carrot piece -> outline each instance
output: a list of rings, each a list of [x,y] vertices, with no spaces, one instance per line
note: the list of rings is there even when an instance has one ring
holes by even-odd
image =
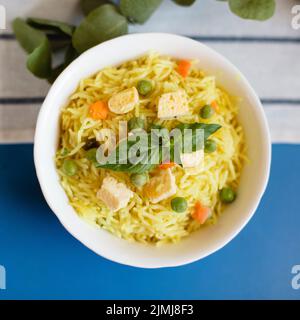
[[[193,218],[202,224],[210,217],[212,212],[210,208],[204,206],[199,202],[201,201],[197,201],[195,204],[194,211],[192,215]]]
[[[190,70],[191,66],[191,62],[187,60],[180,60],[178,64],[178,73],[184,78],[186,78]]]
[[[213,100],[211,103],[211,107],[216,111],[214,112],[219,112],[220,110],[218,103],[217,104],[216,100]]]
[[[166,169],[174,167],[176,164],[173,162],[165,162],[167,163],[163,163],[159,165],[159,168],[162,169]]]
[[[89,110],[89,114],[93,119],[98,120],[103,120],[107,118],[108,112],[108,107],[106,102],[102,101],[97,101],[90,106]]]

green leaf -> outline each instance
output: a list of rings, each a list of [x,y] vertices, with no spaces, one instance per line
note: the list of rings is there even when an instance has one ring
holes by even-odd
[[[159,6],[161,4],[162,0],[142,0],[144,1],[138,0],[120,0],[120,9],[123,15],[127,17],[130,21],[135,22],[142,24],[147,20],[148,20],[153,13]]]
[[[145,164],[144,163],[130,164],[132,163],[124,164],[111,164],[107,163],[109,164],[102,164],[104,165],[96,164],[97,169],[98,168],[106,169],[119,172],[136,173],[140,174],[143,173],[148,172],[155,168],[158,165],[149,163]]]
[[[54,82],[61,73],[65,68],[65,64],[63,63],[61,64],[56,67],[52,69],[51,74],[47,79],[50,84],[53,84]]]
[[[12,25],[16,38],[22,47],[27,53],[31,53],[34,49],[42,43],[46,36],[41,32],[37,30],[36,30],[30,26],[23,20],[19,18],[17,18],[13,21]]]
[[[261,21],[266,20],[270,18],[274,15],[276,5],[275,0],[229,0],[229,2],[230,10],[237,15],[242,18],[247,19],[259,20]]]
[[[197,0],[173,0],[176,4],[184,6],[190,6]]]
[[[27,23],[33,27],[42,30],[49,31],[60,32],[71,37],[75,29],[75,27],[69,24],[63,22],[52,20],[37,18],[35,18],[31,17],[27,19]]]
[[[19,18],[18,18],[13,21],[13,29],[15,33],[17,40],[27,53],[29,53],[27,60],[27,68],[36,76],[40,78],[48,78],[51,74],[51,61],[52,63],[50,45],[48,39],[42,32],[35,29],[28,25],[26,22]]]
[[[66,51],[65,56],[65,61],[64,63],[66,68],[73,60],[74,60],[79,56],[78,52],[74,49],[74,47],[70,44]]]
[[[60,74],[72,61],[76,59],[79,55],[72,45],[69,45],[65,53],[64,62],[53,69],[52,68],[51,75],[47,78],[48,82],[52,84]]]
[[[184,134],[184,129],[192,129],[192,134],[191,139],[187,139],[183,140],[184,144],[182,146],[182,151],[187,150],[197,151],[199,149],[203,148],[205,143],[209,137],[211,135],[221,128],[221,125],[217,124],[212,124],[196,123],[190,124],[182,123],[175,127],[179,129],[183,132],[181,133]],[[199,141],[204,143],[200,145],[199,146]],[[196,129],[202,129],[203,131],[200,131]],[[200,138],[204,138],[202,142]],[[203,137],[203,132],[204,130],[204,135]]]
[[[86,17],[90,12],[94,10],[100,6],[104,4],[112,4],[111,1],[107,0],[80,0],[80,5],[83,12]]]
[[[40,78],[46,79],[51,73],[51,54],[49,42],[47,38],[45,38],[41,44],[28,56],[26,65],[29,70],[36,76]]]
[[[47,36],[50,43],[51,49],[51,50],[53,53],[59,51],[68,47],[71,43],[72,39],[69,37],[56,37],[48,34]]]
[[[140,149],[141,155],[140,162],[133,164],[128,161],[129,157],[128,153],[130,149],[136,142],[130,139],[122,140],[108,158],[106,163],[102,164],[96,163],[95,166],[99,168],[103,168],[115,171],[118,171],[130,173],[142,173],[150,171],[157,166],[157,162],[151,160],[156,159],[160,164],[162,161],[164,143],[157,145],[151,145],[151,133],[149,133],[145,144]],[[195,124],[181,124],[176,127],[181,130],[182,134],[184,133],[184,129],[192,129],[192,139],[186,139],[184,146],[182,146],[182,151],[188,147],[185,143],[191,143],[193,147],[188,149],[195,151],[199,149],[197,143],[198,134],[203,134],[203,132],[195,129],[200,129],[204,130],[204,143],[208,138],[208,137],[222,127],[217,124],[193,123]],[[172,162],[174,160],[174,153],[176,146],[173,139],[171,142],[168,132],[168,141],[170,141],[170,157]],[[123,144],[127,144],[127,154],[120,153]],[[160,130],[167,130],[163,128],[156,128]],[[202,144],[201,149],[205,146]],[[124,164],[121,162],[129,162]],[[112,163],[116,161],[116,163]]]
[[[181,123],[176,127],[183,131],[185,129],[190,129],[194,130],[199,129],[203,129],[204,131],[204,138],[206,141],[209,137],[211,135],[221,128],[221,125],[217,124],[211,124],[199,123],[195,123],[191,124]]]
[[[73,45],[76,50],[81,53],[94,46],[100,43],[113,38],[126,34],[128,30],[128,26],[126,18],[119,14],[116,8],[112,5],[107,4],[101,6],[90,13],[76,29],[73,35]]]
[[[140,149],[141,153],[140,160],[138,163],[131,163],[128,161],[130,158],[128,154],[131,147],[135,145],[136,141],[132,140],[134,138],[123,140],[118,144],[115,150],[111,154],[108,158],[106,164],[101,164],[97,163],[94,165],[98,168],[103,168],[115,171],[131,173],[143,173],[148,172],[155,168],[158,164],[154,164],[152,160],[155,159],[161,160],[161,149],[157,147],[151,148],[151,136],[149,133],[147,136],[147,141],[145,145]],[[123,144],[127,145],[127,153],[123,154],[123,153],[119,154],[122,149]],[[111,163],[116,159],[116,163]],[[129,162],[127,163],[121,163],[123,162]]]

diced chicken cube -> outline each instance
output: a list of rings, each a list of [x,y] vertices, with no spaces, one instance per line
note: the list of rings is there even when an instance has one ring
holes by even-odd
[[[179,91],[163,94],[160,98],[158,104],[158,118],[166,120],[182,116],[189,114],[189,111],[187,95],[185,91],[183,90],[177,90]]]
[[[126,207],[130,199],[133,195],[133,192],[129,189],[127,187],[124,183],[118,182],[115,178],[111,177],[105,177],[100,188],[97,193],[97,197],[103,201],[107,206],[107,207],[113,211],[117,211],[122,208]]]
[[[193,168],[201,166],[203,166],[204,158],[204,150],[202,149],[199,150],[191,153],[183,153],[180,155],[181,161],[183,168]]]
[[[120,92],[114,95],[110,98],[108,102],[108,106],[111,112],[118,114],[124,114],[134,109],[134,108],[139,102],[139,97],[137,89],[134,87],[127,89]]]
[[[176,193],[177,189],[175,178],[171,171],[170,167],[169,169],[164,169],[159,171],[158,174],[150,178],[150,181],[145,185],[144,190],[145,195],[149,198],[150,202],[155,203],[157,203],[161,201],[170,197]]]

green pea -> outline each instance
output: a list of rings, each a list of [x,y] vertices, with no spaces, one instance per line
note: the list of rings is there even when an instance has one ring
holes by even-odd
[[[211,153],[215,151],[217,147],[217,145],[215,141],[210,139],[209,139],[205,142],[205,146],[204,149],[205,153]]]
[[[220,198],[222,202],[226,203],[230,203],[234,201],[236,197],[236,193],[235,192],[232,188],[228,187],[224,187],[226,188],[221,189],[220,194]]]
[[[177,197],[171,200],[171,206],[174,211],[180,213],[186,211],[187,207],[187,202],[185,198],[181,197]]]
[[[86,156],[87,159],[93,162],[97,162],[96,156],[97,150],[97,148],[93,148],[87,151],[85,156]]]
[[[140,188],[146,184],[148,182],[149,178],[148,174],[147,173],[139,174],[135,173],[130,176],[130,181],[131,179],[132,184],[138,188]]]
[[[67,160],[64,160],[63,166],[63,170],[65,174],[69,176],[73,176],[77,173],[78,167],[76,163],[75,162],[75,161],[69,159],[65,159]]]
[[[137,85],[137,89],[139,93],[140,94],[144,96],[150,93],[153,89],[153,87],[151,81],[144,79],[142,80],[140,80]]]
[[[213,116],[214,112],[214,109],[209,105],[205,105],[205,106],[201,108],[200,115],[203,119],[207,119]]]
[[[128,130],[131,131],[135,129],[144,129],[145,127],[145,119],[144,119],[140,117],[135,117],[131,118],[128,122]]]

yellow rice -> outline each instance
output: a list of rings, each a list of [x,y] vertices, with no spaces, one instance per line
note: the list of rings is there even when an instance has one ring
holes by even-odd
[[[92,77],[82,80],[66,106],[62,109],[61,118],[61,130],[59,146],[56,158],[56,162],[62,185],[69,198],[70,203],[82,218],[110,232],[119,237],[129,240],[160,245],[164,243],[176,242],[202,226],[192,218],[191,214],[194,204],[198,200],[204,205],[213,209],[213,215],[204,225],[214,224],[224,207],[219,198],[219,190],[228,185],[237,188],[241,171],[245,158],[245,145],[243,131],[237,120],[238,109],[234,99],[227,94],[223,89],[218,87],[214,76],[207,76],[196,67],[196,61],[194,61],[189,76],[184,79],[177,73],[177,60],[151,52],[143,57],[126,62],[119,66],[108,67],[102,70]],[[177,167],[173,169],[178,189],[176,196],[184,197],[188,202],[188,211],[181,213],[175,213],[170,206],[170,198],[153,205],[143,196],[143,192],[133,187],[127,173],[95,168],[93,164],[85,158],[85,152],[82,148],[87,138],[94,138],[99,130],[103,128],[109,128],[118,131],[118,121],[123,120],[128,120],[133,116],[144,116],[149,120],[154,120],[171,130],[179,122],[178,120],[158,121],[157,116],[156,104],[159,96],[164,93],[178,90],[182,88],[188,93],[191,115],[180,118],[180,122],[190,122],[219,123],[223,127],[212,136],[217,143],[217,151],[210,154],[205,154],[204,170],[196,176],[189,175],[181,168]],[[138,81],[145,78],[152,80],[154,84],[154,90],[150,97],[140,98],[140,104],[134,111],[121,115],[110,114],[106,120],[93,120],[88,115],[89,105],[98,100],[107,100],[114,94],[122,90],[136,85]],[[127,207],[113,213],[97,198],[96,194],[104,177],[108,174],[127,184],[134,193]],[[198,114],[201,107],[210,103],[216,100],[220,110],[209,120],[202,119]],[[75,160],[79,168],[78,174],[72,177],[65,175],[62,169],[63,159],[71,156]],[[64,155],[64,150],[69,150],[68,154]]]

